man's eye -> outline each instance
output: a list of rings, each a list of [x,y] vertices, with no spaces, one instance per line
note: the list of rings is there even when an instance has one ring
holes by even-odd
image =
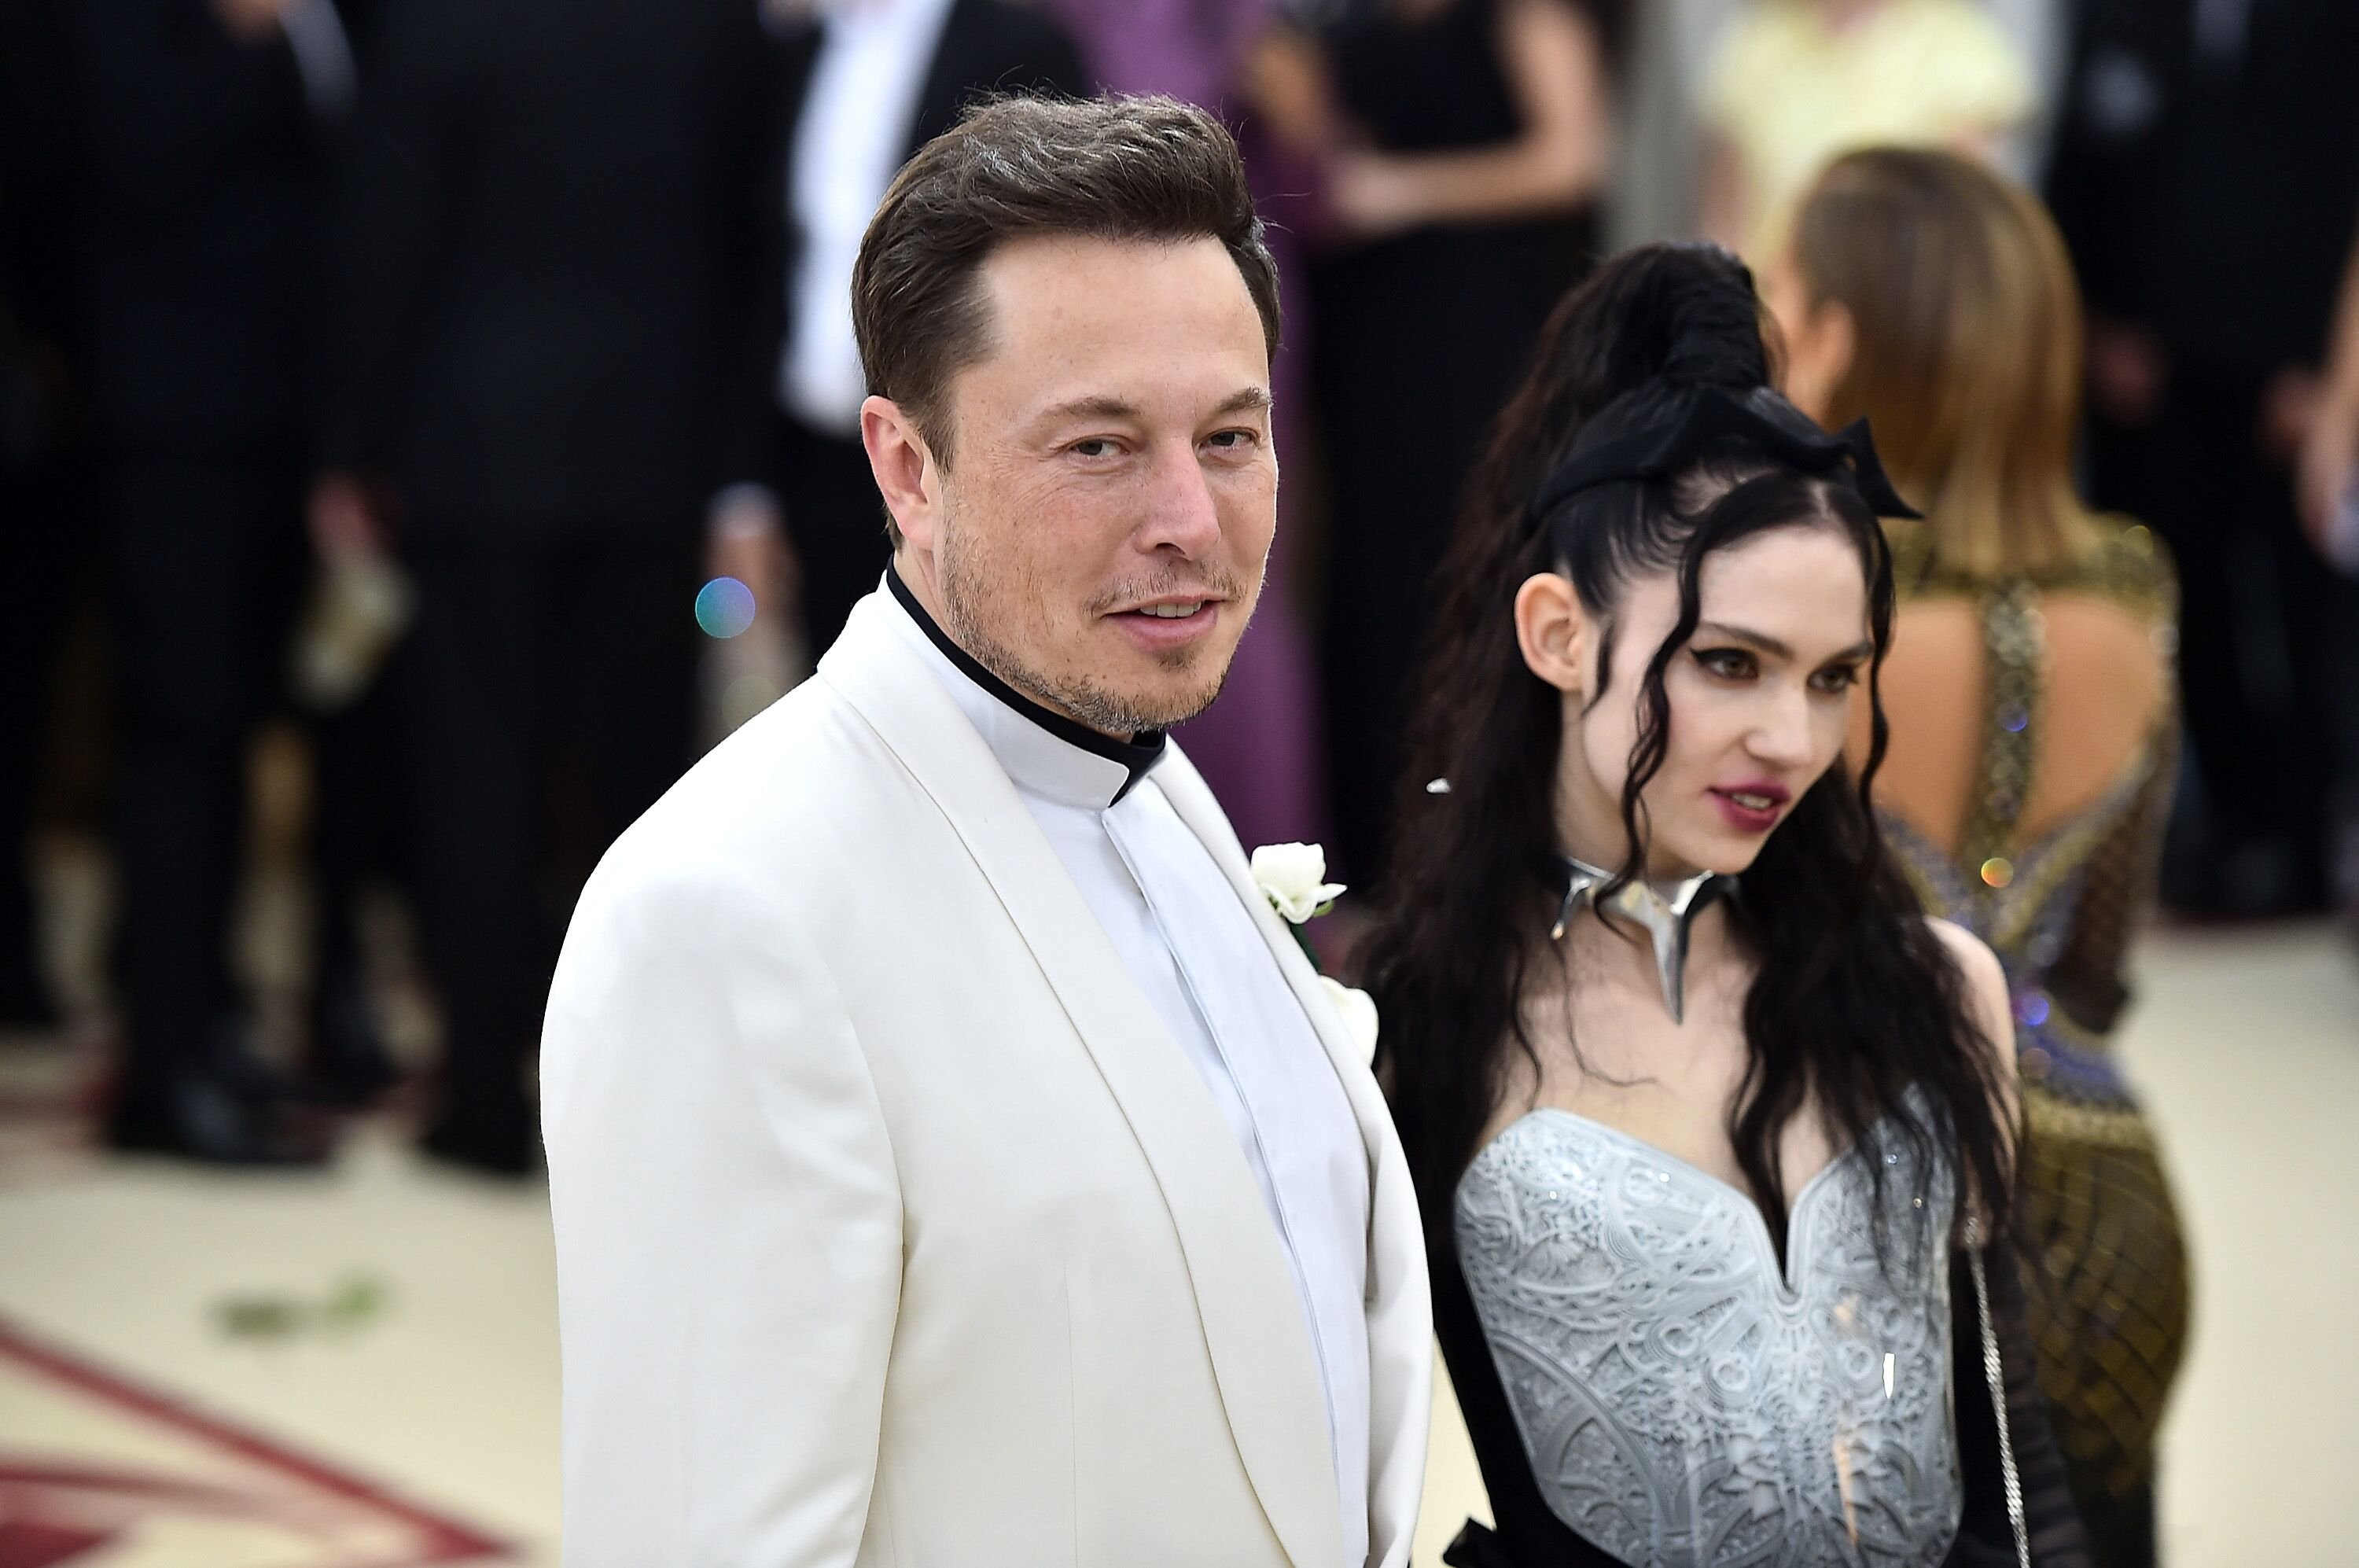
[[[1116,444],[1111,438],[1087,438],[1073,443],[1068,450],[1087,460],[1114,455],[1117,450]]]
[[[1741,649],[1731,648],[1696,649],[1693,657],[1709,674],[1724,679],[1738,680],[1749,678],[1756,673],[1756,663],[1752,655]]]
[[[1240,451],[1249,448],[1258,440],[1256,432],[1247,430],[1232,430],[1216,432],[1206,439],[1209,444],[1224,451]]]

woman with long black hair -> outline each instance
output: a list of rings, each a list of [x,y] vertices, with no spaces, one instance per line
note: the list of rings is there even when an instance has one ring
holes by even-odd
[[[1491,1496],[1496,1532],[1470,1524],[1447,1561],[1468,1565],[2079,1563],[2082,1542],[2027,1370],[2007,1252],[2016,1097],[2004,977],[1977,940],[1927,919],[1879,840],[1868,798],[1877,756],[1854,777],[1842,760],[1850,704],[1871,704],[1893,615],[1891,564],[1878,515],[1903,515],[1861,426],[1830,437],[1772,390],[1751,276],[1708,247],[1649,247],[1619,257],[1558,309],[1478,474],[1447,570],[1385,915],[1364,951],[1384,1025],[1385,1069],[1427,1217],[1441,1342]]]

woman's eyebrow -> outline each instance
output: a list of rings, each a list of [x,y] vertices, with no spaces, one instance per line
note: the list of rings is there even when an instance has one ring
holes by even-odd
[[[1702,620],[1696,628],[1698,635],[1709,633],[1750,645],[1774,657],[1789,660],[1795,658],[1793,649],[1782,640],[1765,633],[1723,622]],[[1827,663],[1864,659],[1874,654],[1874,644],[1871,638],[1864,639],[1830,657]]]
[[[1730,624],[1714,621],[1701,621],[1696,629],[1698,634],[1709,633],[1749,644],[1775,657],[1790,659],[1794,657],[1792,649],[1786,643],[1769,635]]]

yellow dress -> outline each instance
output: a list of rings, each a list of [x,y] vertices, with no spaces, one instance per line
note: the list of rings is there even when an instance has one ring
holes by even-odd
[[[2041,1380],[2069,1475],[2102,1564],[2151,1560],[2135,1541],[2149,1519],[2155,1438],[2189,1331],[2190,1289],[2182,1234],[2154,1135],[2121,1074],[2109,1037],[2129,996],[2124,975],[2128,944],[2155,899],[2156,872],[2175,775],[2178,715],[2167,709],[2139,752],[2096,802],[2028,842],[2015,828],[2033,788],[2042,713],[2041,594],[2064,592],[2097,594],[2131,611],[2166,639],[2176,626],[2176,583],[2163,550],[2144,528],[2106,520],[2092,558],[2057,571],[1992,583],[1945,572],[1930,558],[1921,527],[1892,523],[1897,580],[1904,599],[1955,595],[1979,604],[1989,681],[1977,792],[1957,854],[1945,854],[1890,812],[1881,825],[1930,910],[1976,931],[1998,954],[2011,985],[2027,1127],[2023,1156],[2025,1241],[2040,1264],[2029,1303]]]
[[[1767,261],[1782,242],[1793,205],[1825,164],[1845,152],[1875,145],[1943,146],[1966,136],[2002,132],[2027,117],[2035,90],[2028,66],[1996,22],[1974,0],[1890,0],[1840,31],[1829,29],[1816,0],[1755,0],[1723,33],[1707,69],[1701,101],[1706,123],[1725,136],[1736,153],[1745,194],[1747,257]]]

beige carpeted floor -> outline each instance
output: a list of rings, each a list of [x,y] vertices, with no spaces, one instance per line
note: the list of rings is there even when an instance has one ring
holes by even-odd
[[[0,1053],[0,1547],[14,1520],[77,1555],[22,1558],[88,1568],[299,1568],[453,1560],[469,1541],[517,1543],[495,1560],[553,1562],[559,1507],[553,1279],[543,1195],[448,1176],[418,1165],[388,1126],[366,1129],[326,1178],[213,1176],[157,1162],[101,1160],[74,1145],[74,1107],[57,1097],[72,1077],[49,1051]],[[2359,964],[2344,939],[2320,926],[2158,934],[2142,952],[2143,996],[2125,1047],[2170,1148],[2199,1268],[2198,1334],[2166,1443],[2165,1533],[2172,1568],[2343,1568],[2359,1562],[2343,1494],[2359,1440],[2359,1234],[2351,1216],[2359,1178]],[[1416,1563],[1425,1568],[1482,1496],[1454,1414],[1442,1409]]]

